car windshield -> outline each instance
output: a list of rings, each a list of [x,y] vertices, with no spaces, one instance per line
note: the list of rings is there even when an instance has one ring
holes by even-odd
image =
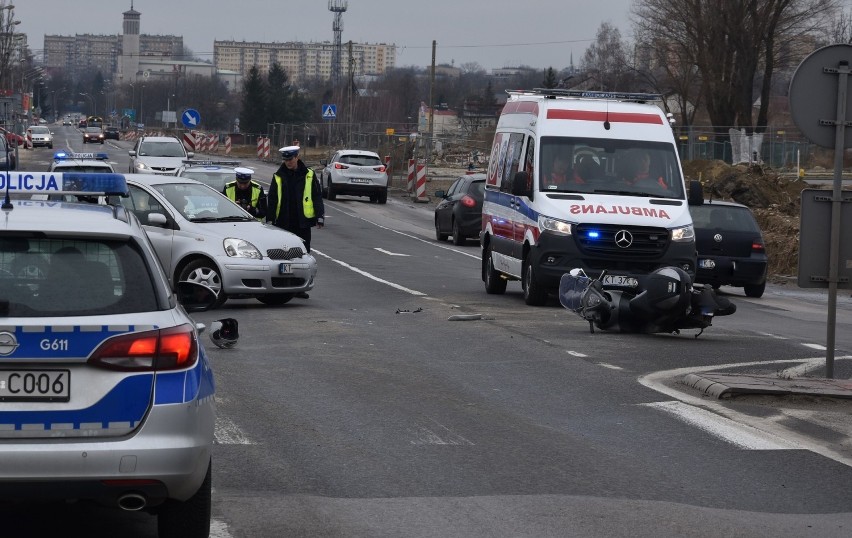
[[[100,133],[101,131],[102,130],[98,127],[87,127],[86,130],[86,132],[91,133]]]
[[[668,143],[637,140],[623,140],[552,136],[542,137],[538,157],[537,169],[540,190],[550,192],[564,192],[614,194],[629,196],[647,196],[684,199],[683,183],[677,154],[673,145]]]
[[[30,129],[32,133],[39,134],[48,134],[50,130],[46,127],[31,127]]]
[[[141,156],[166,157],[181,157],[185,159],[186,155],[180,142],[174,141],[175,142],[153,141],[148,141],[141,144],[138,154]]]
[[[358,166],[380,166],[382,163],[378,156],[351,154],[349,155],[342,155],[339,160],[340,163]]]
[[[255,220],[236,204],[219,192],[205,185],[184,183],[182,184],[174,184],[156,185],[155,187],[184,218],[195,221],[237,220]]]
[[[100,240],[62,239],[4,235],[0,239],[0,317],[26,317],[122,314],[158,308],[155,289],[142,254],[130,243]]]
[[[105,173],[109,173],[113,172],[112,168],[107,165],[83,164],[59,164],[54,167],[53,171],[62,172],[84,172]]]

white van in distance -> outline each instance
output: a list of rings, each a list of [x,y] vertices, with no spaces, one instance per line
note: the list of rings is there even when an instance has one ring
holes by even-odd
[[[530,305],[544,305],[549,293],[556,293],[562,274],[579,267],[592,278],[606,271],[604,287],[641,292],[646,275],[664,266],[680,267],[694,279],[696,266],[696,245],[688,203],[702,203],[700,186],[696,181],[687,194],[671,124],[656,102],[660,97],[648,94],[591,92],[553,89],[538,89],[530,91],[512,91],[499,119],[488,167],[482,222],[482,276],[487,293],[504,294],[508,280],[521,280],[525,302]]]

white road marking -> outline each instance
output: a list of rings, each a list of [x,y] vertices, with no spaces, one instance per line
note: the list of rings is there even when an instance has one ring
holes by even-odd
[[[416,296],[425,296],[426,294],[377,277],[367,272],[357,268],[345,262],[336,259],[314,249],[312,249],[311,253],[321,256],[342,266],[352,271],[367,277],[375,281]]]
[[[782,340],[787,340],[787,337],[782,336],[770,333],[763,332],[757,331],[756,334]]]
[[[809,348],[817,350],[823,351],[827,349],[825,346],[819,344],[803,343],[802,345]]]
[[[677,401],[669,401],[665,402],[656,402],[639,405],[662,410],[673,415],[687,423],[718,438],[744,449],[753,450],[783,450],[798,449],[799,447],[786,441],[781,438],[736,422],[707,410],[703,409]]]
[[[389,251],[382,248],[375,247],[374,249],[385,254],[392,256],[398,256],[407,257],[411,255],[400,253],[394,253]]]
[[[216,419],[214,437],[216,444],[223,445],[250,445],[254,444],[238,426],[231,420],[219,415]]]
[[[578,351],[566,350],[567,353],[573,356],[580,357],[587,357],[587,355]]]
[[[623,368],[618,366],[605,363],[597,363],[598,365],[603,367],[606,368],[616,370],[623,370]]]
[[[473,446],[474,443],[460,435],[453,432],[443,425],[432,419],[430,426],[417,425],[417,430],[414,432],[417,438],[409,442],[414,445],[448,445],[453,446],[464,445]]]
[[[782,378],[789,378],[801,376],[810,372],[822,369],[825,365],[825,357],[821,357],[808,360],[798,365],[790,367],[778,372],[778,376]]]
[[[209,538],[232,538],[232,535],[229,531],[228,525],[225,522],[215,518],[211,519]]]

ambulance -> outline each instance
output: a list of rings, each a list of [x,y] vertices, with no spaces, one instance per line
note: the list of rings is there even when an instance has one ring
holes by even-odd
[[[694,280],[696,265],[696,243],[689,205],[703,203],[699,182],[686,187],[669,118],[659,106],[660,96],[650,94],[595,92],[553,89],[537,89],[528,91],[510,91],[497,126],[488,168],[482,219],[482,277],[487,294],[504,294],[509,280],[520,280],[527,305],[545,305],[549,294],[557,292],[561,275],[579,267],[592,279],[602,275],[605,287],[639,294],[650,272],[667,265],[681,268]]]

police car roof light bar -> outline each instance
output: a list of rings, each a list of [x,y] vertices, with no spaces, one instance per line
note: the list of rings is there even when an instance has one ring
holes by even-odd
[[[221,160],[223,161],[205,160],[187,159],[182,161],[182,163],[192,166],[210,166],[214,165],[227,166],[236,166],[240,165],[241,161],[235,160]]]
[[[75,152],[69,153],[62,151],[54,153],[54,161],[63,161],[67,159],[83,160],[87,159],[92,160],[109,160],[109,156],[106,152],[96,153],[77,153]]]
[[[663,97],[659,94],[620,92],[589,91],[581,90],[573,90],[554,88],[535,88],[532,90],[506,90],[507,94],[515,96],[520,95],[540,95],[553,98],[558,97],[568,97],[589,99],[614,100],[640,102],[661,101]]]

